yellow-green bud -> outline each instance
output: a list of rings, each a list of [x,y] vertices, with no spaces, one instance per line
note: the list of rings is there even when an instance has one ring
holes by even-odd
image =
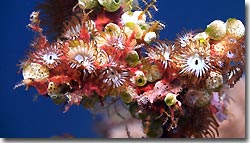
[[[134,23],[135,22],[128,22],[124,25],[127,25],[125,26],[129,28],[127,30],[125,29],[127,31],[131,30],[132,33],[135,32],[134,35],[136,39],[141,39],[143,35],[143,31],[139,25]]]
[[[167,106],[171,106],[175,104],[177,101],[176,96],[178,96],[172,93],[168,93],[165,97],[164,100]]]
[[[245,34],[245,27],[243,23],[239,20],[234,18],[229,18],[226,22],[226,28],[227,34],[231,35],[237,38],[243,37]]]
[[[98,0],[99,4],[103,6],[104,8],[105,6],[105,10],[109,12],[114,12],[118,10],[120,8],[121,4],[121,0]]]
[[[143,86],[147,83],[147,79],[142,71],[137,71],[136,70],[135,75],[132,79],[135,81],[132,81],[136,84],[135,85],[139,86]]]
[[[128,86],[122,93],[121,91],[121,99],[126,103],[131,103],[133,101],[134,97],[137,97],[138,95],[135,90],[132,86]]]
[[[210,23],[207,27],[205,31],[210,37],[211,39],[215,40],[219,40],[224,37],[224,36],[226,33],[226,26],[224,22],[220,20],[214,20],[214,21]]]
[[[140,61],[138,53],[135,51],[130,51],[128,54],[127,58],[126,56],[126,62],[128,65],[133,67],[140,63]]]
[[[205,42],[207,38],[208,40],[209,36],[206,32],[202,32],[197,34],[194,36],[195,41],[196,40],[199,40],[201,44],[202,43]]]
[[[123,102],[128,103],[132,102],[133,101],[133,97],[127,92],[125,91],[121,93],[121,98]]]
[[[119,34],[120,32],[121,31],[119,26],[113,23],[110,23],[106,25],[105,28],[105,32],[114,33],[115,33]]]

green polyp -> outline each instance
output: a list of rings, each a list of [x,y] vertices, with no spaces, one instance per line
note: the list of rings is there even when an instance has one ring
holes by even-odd
[[[207,41],[203,38],[199,38],[199,42],[201,43],[205,43]]]
[[[139,59],[140,61],[138,53],[135,51],[131,51],[133,52],[130,52],[126,58],[126,62],[128,65],[133,67],[140,63]]]
[[[106,11],[110,12],[114,12],[118,10],[120,8],[121,4],[121,0],[98,0],[98,1],[100,4],[101,5],[105,8]]]
[[[120,33],[120,27],[117,25],[113,23],[110,23],[106,25],[105,28],[105,32],[112,33]]]
[[[144,86],[147,82],[148,81],[144,79],[146,79],[146,77],[142,75],[138,77],[137,76],[135,83],[137,86]]]
[[[245,27],[243,23],[239,20],[235,18],[229,18],[226,22],[226,28],[227,34],[236,38],[239,38],[244,36],[245,34]]]
[[[135,27],[135,23],[131,22],[127,22],[125,25],[131,29],[133,29]]]
[[[205,32],[209,35],[211,35],[211,32],[213,32],[211,27],[207,27],[205,30]]]
[[[205,32],[209,34],[210,33],[212,32],[212,28],[211,27],[207,27],[205,30]]]
[[[176,96],[173,95],[175,94],[167,94],[164,100],[167,106],[171,106],[175,104],[177,101]]]
[[[211,39],[215,40],[219,40],[224,37],[224,36],[226,33],[226,27],[224,22],[220,20],[214,20],[214,21],[210,23],[207,27],[205,31],[209,36]]]
[[[217,30],[216,32],[215,29],[209,27],[205,30],[206,34],[207,32],[209,36],[214,40],[218,40],[223,37],[223,35],[219,35]]]
[[[139,25],[138,25],[133,22],[128,22],[125,24],[131,31],[132,29],[135,33],[135,37],[136,39],[140,39],[142,37],[143,33],[143,32]]]
[[[226,20],[228,21],[226,22],[230,22],[238,19],[234,18],[230,18]]]
[[[127,15],[133,16],[133,12],[131,11],[126,12],[129,14]]]

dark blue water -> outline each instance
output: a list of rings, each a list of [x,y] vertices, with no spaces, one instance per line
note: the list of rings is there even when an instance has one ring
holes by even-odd
[[[25,57],[25,54],[34,35],[26,26],[29,22],[29,15],[34,9],[35,3],[39,0],[13,0],[9,1],[1,1],[1,6],[0,11],[1,15],[0,26],[1,31],[0,36],[0,88],[0,137],[6,138],[9,137],[22,137],[29,138],[40,137],[45,138],[60,135],[67,133],[79,138],[86,138],[99,137],[93,130],[92,125],[93,127],[92,115],[81,107],[77,107],[73,106],[67,113],[63,113],[61,107],[54,104],[47,98],[39,97],[37,101],[33,102],[34,95],[37,93],[34,89],[29,89],[27,92],[23,86],[13,91],[13,87],[17,82],[22,80],[22,74],[17,74],[18,68],[16,65],[21,58]],[[234,17],[240,19],[245,24],[245,2],[242,0],[211,0],[207,1],[195,0],[186,0],[178,1],[174,0],[170,1],[164,0],[158,0],[158,12],[152,12],[154,16],[154,19],[159,20],[168,26],[161,33],[161,39],[167,38],[171,40],[175,39],[177,33],[179,33],[185,29],[188,30],[205,29],[207,24],[216,19],[220,19],[226,21],[227,18]]]

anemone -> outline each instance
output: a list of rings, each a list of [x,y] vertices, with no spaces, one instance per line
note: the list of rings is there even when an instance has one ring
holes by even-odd
[[[155,48],[149,48],[147,53],[148,57],[154,60],[162,62],[162,63],[165,70],[169,65],[170,60],[171,62],[171,56],[172,50],[174,46],[175,45],[172,45],[162,41],[157,41],[155,45],[152,46]]]
[[[194,36],[194,32],[190,31],[192,32],[185,32],[187,31],[183,32],[179,34],[177,34],[177,38],[178,36],[177,40],[177,44],[178,44],[182,47],[186,47],[188,44],[189,46],[189,44],[191,40]]]
[[[63,23],[63,32],[61,36],[61,37],[69,39],[74,39],[78,38],[81,30],[82,26],[81,22],[78,17],[74,16],[73,16],[70,18],[71,19],[64,22]]]
[[[53,68],[59,65],[61,61],[61,57],[63,56],[62,47],[63,46],[59,43],[53,43],[51,45],[41,49],[39,49],[30,53],[31,61],[35,62],[40,63],[48,67],[49,68]]]
[[[210,45],[202,44],[198,40],[196,41],[190,41],[190,44],[188,45],[184,48],[180,47],[177,47],[177,48],[173,57],[174,57],[173,62],[175,63],[176,67],[180,69],[179,73],[183,75],[186,75],[199,80],[206,77],[209,72],[213,67],[211,63],[211,61],[214,61],[212,57],[210,55]]]
[[[125,33],[124,34],[123,30],[120,30],[120,29],[117,25],[113,24],[111,25],[113,26],[109,26],[110,28],[105,27],[106,29],[106,31],[101,33],[100,36],[96,37],[97,46],[100,47],[105,45],[106,46],[112,47],[116,49],[124,49],[125,47],[125,43],[127,39],[127,37]],[[116,27],[118,28],[115,28]]]
[[[103,86],[107,86],[113,89],[121,87],[127,82],[127,78],[129,77],[129,73],[127,69],[122,65],[118,65],[111,57],[109,57],[109,61],[106,67],[102,69],[102,71],[100,75],[100,78],[103,84]]]
[[[85,43],[81,40],[79,40],[78,43],[79,44],[75,47],[69,47],[69,49],[66,55],[68,60],[69,60],[69,64],[71,68],[82,68],[85,75],[88,73],[92,74],[93,73],[94,73],[96,68],[95,65],[95,60],[96,60],[94,56],[96,52],[95,48],[93,43]]]

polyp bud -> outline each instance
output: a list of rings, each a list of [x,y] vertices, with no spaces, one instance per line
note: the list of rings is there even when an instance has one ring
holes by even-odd
[[[127,58],[126,56],[126,61],[128,65],[133,67],[137,65],[137,63],[138,65],[140,61],[138,53],[135,51],[131,51],[130,53],[129,51]]]
[[[105,28],[105,32],[115,33],[119,34],[120,32],[121,31],[119,26],[113,23],[110,23],[106,25]]]
[[[136,84],[135,85],[139,86],[143,86],[147,83],[147,79],[143,72],[141,71],[136,71],[135,74],[134,78],[133,76],[134,81],[132,81]]]
[[[234,18],[229,18],[226,22],[226,28],[227,34],[231,35],[237,38],[243,37],[245,34],[245,29],[244,25],[241,21]]]
[[[134,88],[130,86],[126,88],[126,90],[121,93],[121,99],[126,103],[131,103],[133,101],[134,97],[138,96]]]
[[[215,20],[208,25],[206,30],[205,31],[210,37],[211,39],[215,40],[219,40],[224,37],[224,36],[226,33],[226,26],[224,22],[220,20]]]
[[[168,93],[165,97],[164,100],[167,106],[171,106],[175,104],[177,101],[176,96],[178,96],[172,93]]]

